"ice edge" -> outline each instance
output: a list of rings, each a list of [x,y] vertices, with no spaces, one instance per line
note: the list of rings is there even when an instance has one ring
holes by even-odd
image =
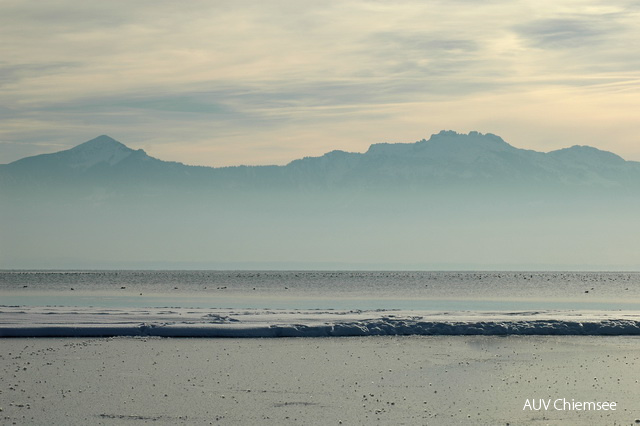
[[[493,335],[497,336],[510,335],[578,335],[601,336],[640,335],[640,321],[630,320],[609,320],[590,322],[555,320],[458,322],[434,321],[412,321],[388,319],[384,320],[363,321],[316,325],[292,324],[281,325],[273,324],[260,325],[230,324],[156,324],[152,323],[123,325],[78,325],[0,326],[0,337],[106,337],[129,336],[160,337],[228,337],[238,338],[313,337],[383,336],[406,335]]]

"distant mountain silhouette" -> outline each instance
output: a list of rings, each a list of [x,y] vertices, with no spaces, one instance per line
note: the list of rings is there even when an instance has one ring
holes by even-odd
[[[318,158],[307,158],[295,161],[287,166],[300,174],[313,175],[315,180],[329,180],[342,184],[357,181],[362,184],[377,184],[436,185],[490,183],[540,185],[566,185],[608,187],[616,187],[640,184],[640,163],[627,161],[614,154],[589,147],[576,146],[548,153],[544,153],[515,148],[493,134],[481,134],[473,131],[467,135],[443,130],[429,139],[410,144],[373,144],[365,154],[357,154],[335,151]]]
[[[175,173],[176,168],[186,167],[177,163],[162,161],[149,156],[142,150],[134,150],[106,135],[103,135],[81,144],[71,149],[49,154],[45,154],[24,158],[4,166],[0,170],[4,177],[10,177],[12,182],[27,183],[45,179],[57,183],[61,181],[71,181],[75,179],[110,178],[122,179],[122,175],[140,178],[146,173],[154,175],[162,175]]]
[[[108,136],[103,135],[68,150],[25,158],[0,167],[0,182],[4,188],[46,187],[63,185],[123,188],[145,186],[221,190],[258,189],[288,190],[295,189],[313,190],[376,189],[440,189],[450,186],[460,187],[486,185],[502,188],[522,187],[550,188],[554,187],[640,189],[640,163],[625,160],[612,153],[585,146],[575,146],[547,153],[515,148],[496,135],[473,132],[463,135],[452,131],[443,131],[415,143],[380,143],[372,145],[365,153],[333,151],[319,157],[306,157],[282,166],[242,166],[217,168],[188,166],[180,163],[163,161],[149,156],[142,150],[133,150]]]
[[[314,268],[323,264],[367,265],[375,270],[389,264],[399,268],[457,269],[485,268],[603,268],[639,267],[640,163],[625,160],[612,153],[581,145],[546,153],[516,148],[493,134],[442,132],[415,143],[377,143],[363,153],[333,151],[319,157],[306,157],[282,166],[197,167],[155,159],[141,150],[134,150],[104,135],[69,150],[26,158],[0,166],[0,268],[128,268],[149,265],[209,265],[213,268],[254,262],[267,268],[293,264]]]

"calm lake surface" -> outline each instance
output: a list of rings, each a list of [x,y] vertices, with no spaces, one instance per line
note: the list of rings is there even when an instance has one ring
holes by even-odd
[[[126,271],[0,271],[0,305],[8,306],[131,307],[253,308],[270,309],[351,309],[355,310],[386,309],[453,311],[591,310],[640,311],[640,273],[632,272],[431,272],[399,271],[387,272],[351,271]]]

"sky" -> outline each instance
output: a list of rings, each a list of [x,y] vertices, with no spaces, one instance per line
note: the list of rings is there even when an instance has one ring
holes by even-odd
[[[573,145],[589,145],[617,153],[627,160],[640,161],[640,1],[534,0],[427,0],[413,1],[349,0],[191,1],[187,3],[158,0],[120,1],[49,0],[45,1],[0,0],[0,163],[7,163],[23,157],[66,149],[105,133],[133,148],[141,148],[154,157],[196,165],[285,164],[297,158],[320,155],[333,149],[361,152],[378,142],[414,142],[445,129],[498,134],[514,146],[545,152]]]

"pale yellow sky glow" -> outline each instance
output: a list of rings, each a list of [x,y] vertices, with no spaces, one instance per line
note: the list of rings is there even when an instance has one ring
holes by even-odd
[[[40,2],[4,0],[0,8],[0,164],[26,156],[68,148],[105,133],[134,148],[142,148],[155,157],[197,165],[284,164],[298,157],[322,154],[330,150],[365,151],[372,142],[414,142],[442,129],[496,133],[517,147],[545,151],[581,144],[612,151],[627,159],[640,161],[640,25],[640,4],[636,1],[403,1],[194,1],[187,4],[165,1],[128,1],[86,2],[67,0]]]

